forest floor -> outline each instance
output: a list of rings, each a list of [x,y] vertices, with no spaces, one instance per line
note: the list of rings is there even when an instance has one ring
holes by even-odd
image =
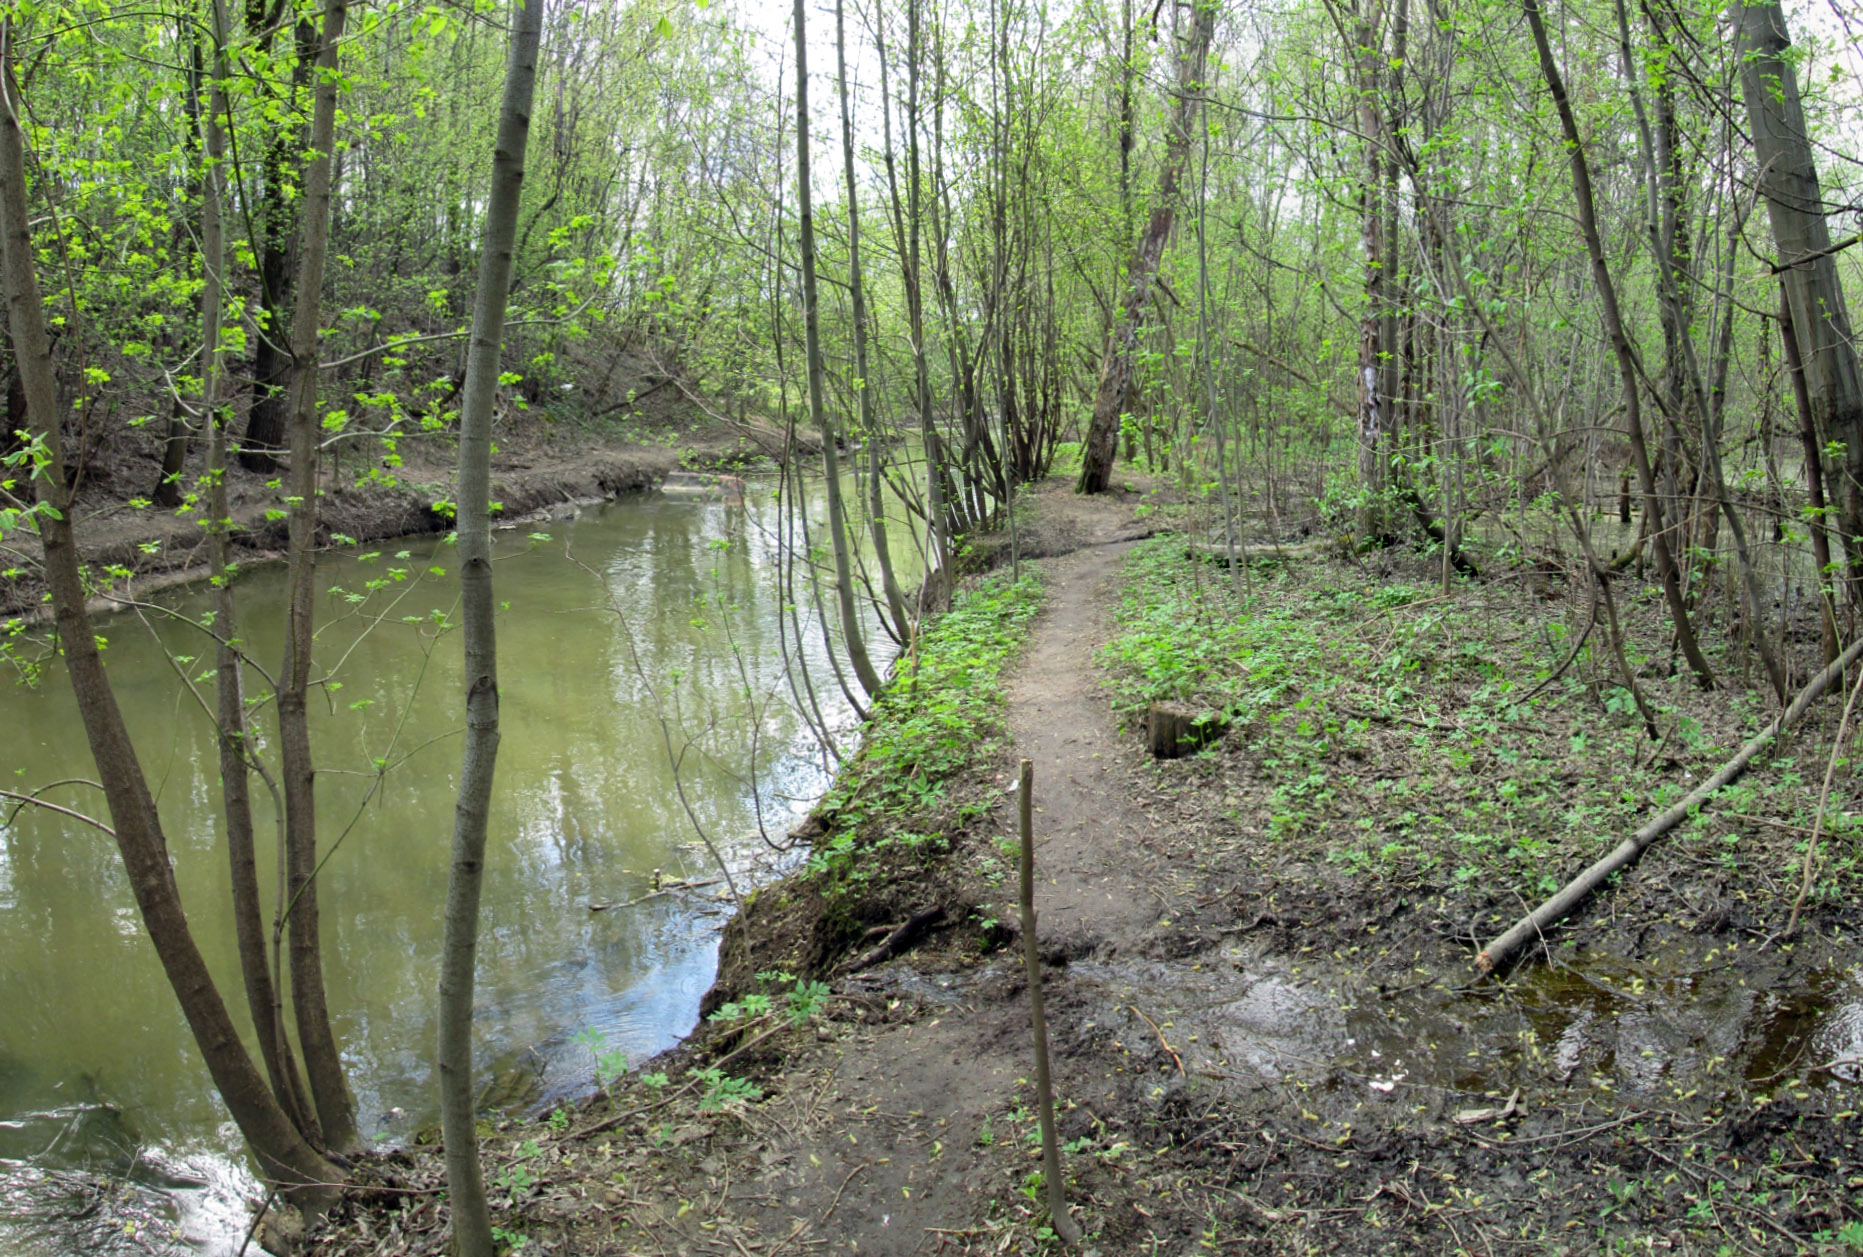
[[[1653,745],[1613,684],[1604,652],[1581,652],[1585,599],[1501,576],[1437,592],[1433,564],[1392,553],[1375,570],[1329,559],[1257,566],[1242,589],[1157,529],[1170,495],[1125,492],[1084,500],[1051,482],[1020,538],[1040,567],[1041,609],[1001,685],[972,638],[951,647],[998,706],[973,729],[940,702],[937,675],[881,713],[867,751],[809,828],[813,871],[760,891],[727,931],[709,1018],[686,1044],[578,1106],[485,1128],[500,1238],[513,1249],[571,1254],[1017,1253],[1059,1251],[1041,1202],[1027,992],[1014,931],[1014,764],[1034,760],[1040,938],[1069,1199],[1090,1253],[1638,1253],[1863,1252],[1863,1157],[1856,1088],[1863,1019],[1856,950],[1860,798],[1852,758],[1821,819],[1813,813],[1837,721],[1835,711],[1664,842],[1502,980],[1476,979],[1474,949],[1727,755],[1765,715],[1758,697],[1673,684],[1653,604],[1629,599],[1634,651],[1668,728]],[[443,1172],[430,1148],[388,1153],[312,1246],[333,1257],[444,1252]],[[1220,711],[1230,730],[1196,756],[1153,762],[1131,717],[1155,697]],[[1783,940],[1802,843],[1816,827],[1827,847],[1798,936]],[[943,913],[898,955],[861,965],[872,943],[936,908]],[[962,733],[956,769],[935,771],[919,737],[940,721]],[[1000,572],[971,610],[1020,605]]]

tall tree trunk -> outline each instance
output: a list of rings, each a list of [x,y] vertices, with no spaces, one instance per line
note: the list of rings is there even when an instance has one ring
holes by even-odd
[[[0,209],[0,286],[4,287],[9,326],[25,398],[27,431],[41,444],[48,462],[34,481],[40,502],[48,509],[40,520],[46,578],[74,695],[111,815],[117,844],[142,920],[215,1085],[265,1174],[302,1207],[318,1210],[334,1199],[337,1171],[308,1144],[278,1104],[244,1046],[188,925],[157,809],[115,698],[86,608],[64,470],[57,393],[43,304],[36,277],[29,224],[20,94],[12,69],[13,26],[9,19],[0,21]]]
[[[812,420],[821,438],[825,480],[824,486],[835,575],[835,587],[845,649],[862,688],[870,695],[880,689],[880,680],[867,653],[855,602],[835,435],[826,413],[818,308],[815,237],[810,180],[810,120],[808,111],[805,0],[795,0],[794,15],[796,49],[797,131],[797,186],[808,402]]]
[[[278,991],[272,980],[257,871],[255,833],[250,794],[250,752],[243,685],[243,645],[240,640],[229,531],[231,523],[226,482],[227,416],[221,412],[224,247],[226,76],[226,19],[223,0],[214,0],[214,57],[205,128],[206,163],[201,186],[200,242],[203,277],[201,316],[203,354],[201,411],[208,433],[206,480],[208,503],[207,537],[214,580],[216,655],[215,686],[218,753],[235,935],[245,993],[264,1065],[278,1104],[309,1139],[320,1143],[322,1133],[306,1100],[288,1040]]]
[[[490,460],[493,413],[512,270],[542,22],[543,0],[517,0],[495,151],[460,418],[458,526],[464,653],[466,738],[457,797],[439,989],[440,1027],[438,1059],[443,1129],[455,1251],[461,1257],[491,1257],[495,1254],[474,1119],[471,1029],[480,902],[494,770],[500,736],[490,518]]]
[[[1837,521],[1848,553],[1851,599],[1863,598],[1863,387],[1852,326],[1831,246],[1826,211],[1791,57],[1788,29],[1778,0],[1738,0],[1730,6],[1729,20],[1736,26],[1742,88],[1755,152],[1797,340],[1803,377],[1820,445],[1841,444],[1845,450],[1843,472],[1837,476]]]
[[[862,268],[858,193],[850,90],[846,65],[843,2],[836,0],[836,49],[844,172],[846,181],[850,272],[849,278],[859,418],[859,439],[864,441],[869,464],[867,480],[871,544],[880,573],[883,592],[899,641],[906,641],[911,627],[905,601],[894,569],[885,525],[881,447],[873,402],[874,384],[869,374],[866,300]]]
[[[941,591],[948,585],[949,540],[941,453],[933,412],[928,356],[925,343],[923,273],[920,231],[921,176],[919,146],[920,116],[919,92],[920,0],[907,0],[908,30],[907,65],[907,185],[905,217],[908,237],[904,261],[910,339],[914,358],[916,407],[919,413],[926,468],[927,513],[930,554],[921,595],[921,610],[942,607]]]
[[[319,437],[318,398],[320,302],[329,229],[339,47],[347,15],[347,0],[326,0],[308,158],[305,171],[299,263],[292,323],[293,372],[289,439],[288,512],[289,561],[285,651],[278,695],[281,763],[286,814],[289,951],[292,1000],[310,1088],[327,1147],[342,1153],[360,1149],[353,1105],[329,1017],[321,956],[316,870],[318,848],[314,792],[315,774],[308,723],[308,695],[314,631],[313,594],[317,518]]]
[[[1625,0],[1615,0],[1621,56],[1629,85],[1640,142],[1639,151],[1647,193],[1651,242],[1656,264],[1659,299],[1667,311],[1668,349],[1672,360],[1667,419],[1679,431],[1684,417],[1691,409],[1700,421],[1702,452],[1700,481],[1712,490],[1701,509],[1707,519],[1718,520],[1717,508],[1724,508],[1735,545],[1736,559],[1745,595],[1751,639],[1781,705],[1788,701],[1787,678],[1771,642],[1765,619],[1765,606],[1743,523],[1726,489],[1719,448],[1716,410],[1711,404],[1690,329],[1689,308],[1678,273],[1680,240],[1676,209],[1679,193],[1675,185],[1676,162],[1672,141],[1654,138],[1641,92],[1639,63],[1633,58]],[[1673,103],[1658,108],[1662,127],[1674,129]],[[1659,101],[1668,90],[1659,89]]]
[[[1097,493],[1109,488],[1121,419],[1131,408],[1138,343],[1163,251],[1172,227],[1190,149],[1191,134],[1202,98],[1201,81],[1214,26],[1215,6],[1207,0],[1195,0],[1190,32],[1179,59],[1178,97],[1173,110],[1157,198],[1147,228],[1136,249],[1128,270],[1126,295],[1120,317],[1108,339],[1099,376],[1093,413],[1084,442],[1082,471],[1076,488],[1082,493]]]
[[[1357,531],[1360,542],[1378,542],[1388,534],[1384,501],[1389,457],[1389,417],[1383,367],[1387,352],[1384,324],[1388,302],[1389,251],[1395,242],[1386,239],[1383,199],[1386,190],[1381,89],[1385,58],[1380,45],[1378,0],[1362,0],[1354,30],[1356,83],[1362,164],[1359,199],[1361,244],[1363,253],[1365,307],[1360,319],[1356,424],[1358,487]]]
[[[1589,164],[1560,72],[1552,54],[1538,0],[1523,0],[1542,73],[1555,102],[1566,144],[1576,207],[1605,321],[1619,369],[1629,437],[1651,527],[1651,539],[1658,571],[1681,649],[1703,690],[1713,688],[1713,673],[1695,638],[1668,541],[1641,420],[1639,380],[1634,352],[1623,323],[1596,218]]]

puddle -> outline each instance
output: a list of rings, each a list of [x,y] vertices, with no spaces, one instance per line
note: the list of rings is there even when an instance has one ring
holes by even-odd
[[[1289,1080],[1337,1099],[1448,1103],[1556,1088],[1679,1104],[1706,1104],[1746,1083],[1759,1088],[1782,1077],[1802,1077],[1810,1087],[1853,1082],[1863,1075],[1863,970],[1834,968],[1793,975],[1769,972],[1765,964],[1709,964],[1672,957],[1633,963],[1601,952],[1527,970],[1509,984],[1402,986],[1402,978],[1381,988],[1363,976],[1332,974],[1238,951],[1195,970],[1183,964],[1077,962],[1069,980],[1087,1000],[1085,1031],[1109,1035],[1131,1054],[1173,1074],[1177,1066],[1159,1044],[1162,1036],[1190,1073],[1220,1080]]]

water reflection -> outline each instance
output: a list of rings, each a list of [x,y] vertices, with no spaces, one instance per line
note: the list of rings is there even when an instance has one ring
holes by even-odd
[[[782,653],[799,649],[774,588],[775,503],[762,493],[742,507],[645,497],[590,510],[576,519],[497,534],[502,736],[483,908],[477,1029],[483,1062],[538,1048],[546,1095],[586,1086],[593,1062],[570,1038],[590,1026],[637,1061],[688,1031],[715,966],[712,917],[679,895],[593,913],[646,895],[654,872],[713,877],[694,822],[741,867],[827,784],[822,756],[790,699]],[[428,1120],[437,962],[459,748],[460,639],[442,626],[457,601],[450,546],[432,538],[333,556],[319,564],[319,665],[335,672],[313,696],[321,842],[340,845],[324,870],[325,974],[364,1129],[397,1137]],[[136,1146],[216,1150],[233,1146],[221,1109],[141,927],[113,846],[100,832],[30,808],[0,830],[0,1119],[63,1112],[75,1093],[130,1123]],[[212,643],[180,619],[117,617],[106,623],[108,665],[166,824],[184,899],[223,994],[239,1001],[206,679]],[[63,674],[52,667],[38,690],[0,689],[0,721],[12,731],[0,771],[33,785],[94,772]],[[269,668],[279,656],[284,571],[268,567],[241,582],[242,613],[253,658]],[[64,1191],[48,1173],[92,1168],[45,1165],[27,1139],[0,1143],[7,1192]],[[270,800],[255,780],[264,887],[272,888]],[[845,730],[853,718],[830,683],[817,695],[830,722]],[[50,796],[69,806],[102,810],[94,790],[64,785]],[[203,593],[178,592],[165,604],[185,618],[207,611]],[[268,705],[260,713],[254,743],[269,757],[277,739]],[[801,652],[821,666],[821,630],[805,620]]]

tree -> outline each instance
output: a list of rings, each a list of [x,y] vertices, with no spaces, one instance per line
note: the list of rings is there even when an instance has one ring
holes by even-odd
[[[1167,149],[1151,218],[1134,252],[1125,277],[1126,290],[1118,321],[1106,342],[1092,415],[1083,443],[1083,465],[1077,488],[1084,493],[1097,493],[1108,489],[1122,417],[1132,408],[1137,341],[1151,300],[1155,281],[1180,198],[1180,186],[1189,157],[1193,128],[1202,98],[1201,83],[1214,28],[1215,8],[1208,0],[1195,0],[1190,9],[1189,30],[1179,57],[1177,97],[1168,130]]]
[[[517,0],[495,150],[460,420],[458,526],[465,664],[466,739],[459,782],[448,887],[439,995],[440,1035],[438,1058],[443,1129],[455,1248],[460,1257],[491,1257],[495,1252],[479,1156],[473,1102],[471,1029],[479,911],[493,778],[499,741],[499,701],[491,545],[490,470],[493,409],[501,371],[501,357],[542,25],[543,0]]]
[[[190,929],[171,867],[160,817],[107,676],[89,615],[72,529],[72,499],[66,476],[58,398],[43,303],[37,283],[27,197],[21,95],[12,70],[15,24],[0,18],[0,41],[7,53],[0,61],[0,256],[9,326],[25,397],[28,431],[42,453],[35,484],[40,504],[45,571],[72,686],[104,790],[119,850],[144,924],[218,1090],[266,1176],[304,1208],[319,1209],[333,1199],[340,1174],[304,1137],[279,1105],[246,1051]]]
[[[1741,83],[1760,179],[1779,256],[1776,266],[1790,308],[1800,367],[1816,431],[1825,449],[1840,448],[1842,461],[1836,497],[1838,529],[1849,552],[1851,599],[1863,599],[1863,386],[1854,334],[1837,268],[1824,201],[1793,64],[1785,18],[1777,0],[1733,0],[1728,19],[1735,26]]]
[[[810,171],[810,125],[807,86],[807,56],[804,0],[796,0],[794,12],[796,55],[797,161],[797,188],[808,404],[812,421],[821,438],[825,493],[835,576],[835,588],[845,650],[863,690],[870,696],[880,688],[880,679],[868,655],[856,608],[835,434],[826,414],[816,269],[817,255]]]

